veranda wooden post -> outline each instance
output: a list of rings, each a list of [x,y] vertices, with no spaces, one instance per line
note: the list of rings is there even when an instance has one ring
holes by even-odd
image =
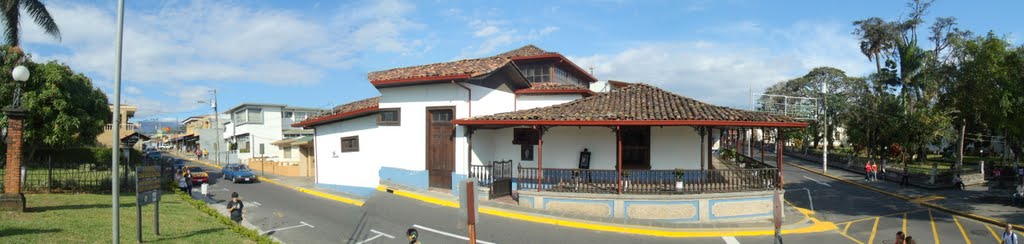
[[[783,147],[785,139],[785,135],[781,128],[776,129],[777,133],[776,143],[777,145],[777,167],[778,175],[777,177],[778,189],[782,189],[783,187],[782,169],[783,165]]]
[[[706,127],[707,129],[707,136],[708,144],[707,142],[706,152],[708,156],[706,160],[707,160],[706,163],[709,167],[713,168],[712,161],[712,147],[713,143],[712,136],[711,132],[713,131],[713,127]]]
[[[704,170],[706,166],[705,165],[706,160],[703,150],[700,150],[704,147],[705,143],[705,134],[711,134],[709,133],[705,133],[705,131],[704,127],[696,127],[697,130],[700,137],[700,144],[698,152],[700,153],[700,164],[701,170]],[[708,154],[708,158],[710,158],[710,154]]]
[[[616,129],[617,152],[617,193],[622,194],[623,187],[622,180],[622,170],[623,172],[622,163],[622,145],[621,130],[620,126],[616,126],[615,131]]]
[[[543,171],[543,137],[544,129],[539,126],[534,126],[535,130],[537,130],[538,138],[538,167],[537,188],[538,192],[542,191],[543,185],[542,187]]]
[[[764,163],[765,161],[765,135],[765,128],[762,127],[760,130],[760,146],[761,158],[761,162]]]

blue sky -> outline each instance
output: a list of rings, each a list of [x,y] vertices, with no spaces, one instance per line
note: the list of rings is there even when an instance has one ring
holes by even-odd
[[[136,121],[147,119],[178,120],[194,115],[212,112],[209,106],[194,101],[209,98],[208,90],[217,88],[222,110],[244,102],[278,103],[310,107],[326,108],[378,94],[366,79],[367,72],[391,68],[487,56],[529,44],[564,54],[585,69],[593,68],[597,78],[652,83],[679,94],[721,105],[747,108],[750,90],[757,92],[775,82],[797,77],[818,66],[834,66],[854,75],[866,75],[874,66],[860,53],[851,21],[875,16],[892,20],[906,15],[905,2],[892,0],[856,1],[751,1],[740,0],[618,1],[360,1],[128,1],[126,8],[122,102],[140,106]],[[60,43],[42,35],[36,26],[24,22],[23,45],[36,61],[57,60],[90,77],[110,95],[113,87],[116,0],[95,1],[46,1],[64,36]],[[957,16],[961,27],[980,34],[992,30],[1019,45],[1024,39],[1024,18],[1020,14],[1024,1],[947,1],[936,1],[926,20],[942,16]]]

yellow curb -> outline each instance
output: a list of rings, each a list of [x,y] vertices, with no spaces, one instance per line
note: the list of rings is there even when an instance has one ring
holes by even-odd
[[[271,179],[263,178],[259,178],[261,181],[277,185],[283,187],[293,189],[300,192],[315,196],[348,204],[358,206],[363,206],[365,202],[364,201],[340,196],[315,190],[302,187],[295,187],[284,184]]]
[[[363,206],[365,202],[361,200],[344,197],[311,189],[306,188],[302,187],[295,187],[291,186],[266,178],[262,177],[258,177],[259,181],[266,182],[273,184],[283,187],[295,190],[300,192],[319,197],[352,205],[359,206]],[[171,153],[184,159],[189,161],[203,164],[208,166],[213,167],[220,169],[222,167],[202,161],[183,157],[175,153]]]
[[[789,162],[784,162],[787,164],[804,170],[810,172],[830,178],[863,188],[887,195],[901,199],[913,203],[918,203],[921,205],[941,211],[974,219],[980,221],[999,226],[1004,226],[1008,223],[1003,222],[983,216],[951,209],[928,202],[914,202],[913,200],[918,199],[894,193],[887,192],[877,188],[852,181],[851,181],[826,174]],[[1024,231],[1024,226],[1018,225],[1014,225],[1014,229],[1021,231]]]
[[[739,229],[723,231],[719,230],[670,230],[650,228],[615,226],[569,220],[565,220],[536,216],[519,212],[484,206],[480,208],[480,213],[501,217],[537,223],[600,231],[663,237],[708,237],[731,236],[769,236],[774,235],[774,229]],[[459,208],[459,203],[455,201],[442,199],[411,192],[379,186],[378,191],[387,192],[428,203],[455,208]],[[808,218],[814,223],[810,226],[794,229],[788,229],[782,230],[782,234],[797,234],[814,233],[838,229],[834,223],[820,221],[814,218]]]

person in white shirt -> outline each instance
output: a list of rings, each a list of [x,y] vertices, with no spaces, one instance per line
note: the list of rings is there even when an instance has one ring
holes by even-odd
[[[1013,204],[1015,206],[1019,206],[1024,205],[1024,181],[1020,182],[1019,182],[1015,192],[1012,196]]]
[[[1016,234],[1014,233],[1012,225],[1008,223],[1005,228],[1001,238],[1002,240],[1001,244],[1020,244],[1020,243]]]

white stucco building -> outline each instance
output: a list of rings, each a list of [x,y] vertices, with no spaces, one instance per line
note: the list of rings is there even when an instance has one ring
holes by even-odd
[[[597,79],[561,55],[530,45],[490,57],[399,68],[369,73],[368,80],[378,89],[379,96],[342,105],[293,125],[313,129],[316,163],[316,183],[320,186],[365,196],[372,194],[380,184],[420,189],[457,189],[452,183],[468,176],[473,166],[488,165],[495,161],[510,161],[518,167],[540,170],[578,169],[582,151],[590,154],[587,170],[601,170],[615,175],[626,170],[664,171],[670,174],[673,169],[704,170],[709,168],[711,145],[716,145],[722,130],[738,126],[777,127],[801,127],[806,125],[781,116],[744,111],[711,105],[673,94],[649,85],[612,81],[600,83],[602,87],[590,88]],[[550,175],[560,174],[551,170]]]
[[[292,124],[305,119],[320,112],[321,109],[297,107],[278,104],[244,103],[231,108],[224,113],[230,115],[230,120],[223,121],[225,130],[222,136],[227,145],[231,145],[229,159],[235,163],[258,157],[264,157],[276,161],[295,161],[299,160],[298,156],[290,157],[284,156],[299,155],[298,148],[286,148],[294,151],[285,153],[281,147],[270,144],[285,139],[313,135],[313,130],[299,127],[293,127]],[[264,150],[261,155],[260,149],[261,144]]]

